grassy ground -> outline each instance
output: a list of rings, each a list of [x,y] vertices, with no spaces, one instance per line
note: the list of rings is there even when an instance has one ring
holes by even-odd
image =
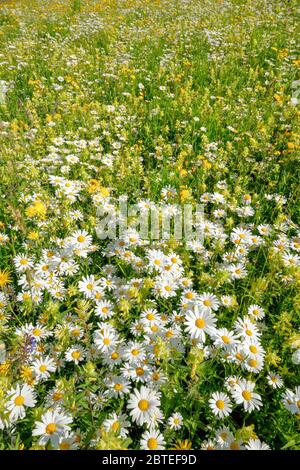
[[[4,354],[0,369],[0,438],[2,448],[114,448],[149,448],[149,438],[162,442],[163,447],[221,448],[248,447],[250,438],[261,439],[273,449],[299,449],[300,394],[297,349],[300,345],[299,196],[299,52],[298,1],[252,0],[157,0],[55,1],[22,0],[0,2],[0,84],[8,90],[0,96],[0,290],[0,333]],[[119,252],[116,246],[96,238],[97,205],[103,201],[112,212],[120,195],[127,194],[130,202],[205,203],[206,234],[198,253],[173,239],[156,244],[165,265],[175,252],[184,269],[173,278],[174,297],[168,297],[155,287],[163,278],[151,263],[147,246],[126,239]],[[186,322],[203,292],[217,296],[216,326],[237,333],[237,320],[247,317],[251,305],[259,305],[266,315],[260,321],[250,320],[259,330],[254,342],[263,349],[253,360],[262,361],[261,371],[247,365],[246,340],[242,334],[232,348],[218,345],[215,332],[206,334],[205,343],[194,341]],[[133,369],[145,367],[146,385],[158,393],[163,417],[147,431],[147,423],[140,426],[129,413],[128,398],[142,385]],[[72,417],[70,434],[57,430],[57,442],[45,431],[45,442],[31,432],[55,403],[49,396],[56,392],[62,393],[60,414]],[[254,382],[262,404],[250,414],[226,388],[225,380],[234,375]],[[111,366],[106,361],[112,350],[100,350],[95,338],[101,329],[109,328],[118,339],[122,362]],[[35,405],[25,407],[26,415],[14,418],[9,405],[18,384],[29,384]],[[100,296],[111,303],[113,314],[107,319],[98,314],[99,296],[80,289],[80,282],[89,275],[101,280]],[[222,420],[208,403],[214,392],[224,392],[230,397],[233,412]],[[119,397],[110,392],[114,377],[124,376],[127,365],[129,391]],[[158,311],[158,332],[147,330],[142,312],[152,307]],[[132,362],[123,349],[136,341],[145,352],[140,363]],[[56,363],[48,378],[40,375],[36,363],[40,357]],[[75,238],[80,229],[94,238],[78,252]],[[81,345],[83,360],[77,364],[67,359],[67,352]],[[46,336],[32,346],[33,328],[44,328]],[[168,420],[177,411],[184,421],[177,431]],[[271,372],[279,375],[283,382],[278,389],[269,384]],[[157,371],[166,380],[159,384],[150,382]],[[28,267],[18,264],[17,255],[30,259]],[[246,275],[234,277],[232,271],[241,266]],[[236,231],[247,230],[246,241],[234,235]],[[141,334],[137,336],[132,327],[142,322]],[[220,427],[225,426],[228,438],[222,441]],[[231,296],[229,309],[225,305],[222,296]],[[107,265],[113,265],[116,270],[111,279]],[[194,300],[184,296],[190,288]],[[51,265],[45,274],[42,264]],[[53,175],[62,178],[53,183]],[[242,245],[243,253],[235,251]]]

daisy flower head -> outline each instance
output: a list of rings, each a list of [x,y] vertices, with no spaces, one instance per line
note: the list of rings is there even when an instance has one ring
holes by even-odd
[[[129,388],[130,383],[124,377],[113,375],[115,376],[109,376],[104,379],[104,383],[105,383],[108,389],[106,393],[108,396],[113,397],[121,396],[130,392],[130,386]]]
[[[232,406],[230,400],[230,398],[225,393],[221,392],[214,392],[209,400],[209,405],[214,415],[222,419],[230,415],[230,414],[232,410]]]
[[[124,359],[133,364],[137,364],[141,362],[145,359],[146,355],[145,349],[141,343],[136,342],[129,344],[129,346],[125,349],[124,354]]]
[[[50,374],[56,370],[56,366],[54,360],[49,357],[46,357],[35,360],[32,364],[35,374],[38,381],[45,380],[47,380],[50,376]]]
[[[33,266],[33,259],[28,256],[24,254],[20,254],[15,257],[13,261],[17,272],[21,273],[24,272],[28,269],[32,268]]]
[[[117,434],[121,437],[126,437],[128,434],[128,429],[130,425],[130,423],[127,418],[128,417],[124,414],[120,414],[112,413],[104,420],[102,424],[105,430],[105,431],[109,432],[112,431]]]
[[[52,447],[57,449],[59,441],[70,429],[70,425],[73,421],[71,417],[67,415],[59,409],[54,410],[49,410],[44,413],[41,417],[41,421],[37,421],[35,424],[35,427],[32,434],[34,436],[40,436],[39,441],[38,441],[40,445],[45,445],[50,441]]]
[[[84,348],[80,345],[75,345],[71,347],[67,349],[67,350],[65,353],[65,357],[66,361],[70,362],[74,362],[75,366],[79,364],[79,362],[83,361],[86,355],[86,352]]]
[[[220,303],[217,297],[213,294],[204,292],[204,293],[199,296],[198,305],[199,309],[206,313],[210,313],[213,311],[217,311],[219,307]]]
[[[70,240],[71,244],[75,246],[73,247],[80,248],[87,248],[91,245],[92,241],[92,236],[89,235],[87,231],[83,230],[77,230],[73,235]]]
[[[233,398],[237,404],[242,404],[246,412],[251,412],[257,409],[261,408],[262,404],[261,396],[254,392],[255,385],[256,384],[248,380],[242,380],[239,384],[234,387],[231,391]]]
[[[128,405],[127,405],[130,413],[131,419],[139,425],[141,426],[145,423],[150,423],[152,415],[159,409],[160,403],[160,395],[157,391],[149,389],[145,386],[141,386],[140,390],[136,389],[132,393],[129,398]]]
[[[17,384],[15,388],[13,388],[7,392],[7,400],[6,407],[9,412],[9,419],[13,422],[19,419],[23,419],[26,414],[25,407],[34,407],[36,402],[36,394],[30,386],[26,384],[21,385]]]
[[[175,412],[169,417],[168,422],[170,429],[175,430],[179,430],[182,426],[183,422],[183,418],[181,414],[177,412]]]
[[[79,291],[83,293],[86,298],[91,299],[96,298],[97,293],[102,293],[103,289],[100,285],[100,280],[96,280],[94,275],[91,275],[84,278],[80,281],[79,280],[78,287]]]
[[[271,387],[275,389],[277,388],[281,388],[283,385],[283,381],[280,375],[275,373],[270,372],[267,376],[268,383]]]
[[[188,311],[188,313],[185,320],[186,330],[190,335],[192,339],[197,339],[204,343],[206,338],[205,333],[210,334],[214,332],[216,321],[214,314],[202,310],[195,306],[194,311]]]
[[[114,351],[116,348],[118,344],[118,340],[115,332],[112,328],[108,327],[104,327],[94,332],[94,341],[97,348],[100,352],[105,353],[109,351]]]
[[[145,431],[142,436],[140,443],[141,449],[146,450],[161,450],[165,449],[165,441],[163,436],[160,432],[159,430],[155,430],[153,429],[154,430]]]
[[[260,439],[249,439],[249,440],[245,446],[246,449],[249,450],[256,450],[254,451],[261,450],[271,450],[269,446],[265,443],[260,441]]]
[[[254,304],[255,305],[251,305],[248,309],[248,315],[256,320],[262,320],[265,316],[264,310],[259,306]]]
[[[95,309],[95,314],[101,318],[102,319],[106,319],[111,317],[114,313],[113,308],[113,304],[109,301],[99,301],[101,302],[97,302]]]

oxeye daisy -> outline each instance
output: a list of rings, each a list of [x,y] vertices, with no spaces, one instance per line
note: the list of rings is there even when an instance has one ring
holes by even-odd
[[[79,281],[78,285],[79,291],[83,293],[87,298],[95,298],[96,293],[102,290],[100,286],[100,281],[95,279],[95,275],[91,275],[82,279],[82,281]]]
[[[130,392],[129,383],[124,377],[113,375],[115,376],[110,376],[104,379],[105,385],[106,385],[108,389],[107,391],[107,395],[111,397],[121,396]]]
[[[111,328],[103,328],[100,330],[96,330],[94,333],[94,341],[96,346],[99,351],[104,352],[113,351],[116,347],[118,343],[117,337],[116,336],[114,332]]]
[[[102,424],[104,428],[107,432],[113,432],[120,436],[121,437],[126,437],[128,434],[128,427],[130,426],[130,422],[128,420],[126,415],[124,414],[120,414],[112,413],[104,420]]]
[[[259,332],[257,325],[248,317],[246,317],[242,319],[241,318],[237,319],[237,320],[234,325],[234,328],[238,336],[242,337],[246,339],[254,339],[252,340],[258,339],[261,335],[260,330]]]
[[[219,301],[217,297],[213,294],[205,292],[199,296],[198,305],[200,310],[206,313],[210,313],[213,311],[217,311],[219,307]]]
[[[168,420],[168,424],[170,428],[170,429],[179,430],[182,426],[183,422],[183,418],[181,414],[176,412],[171,415]]]
[[[101,302],[97,302],[95,309],[95,314],[99,316],[100,318],[104,319],[109,318],[114,314],[113,309],[113,305],[111,302],[107,301],[99,301]]]
[[[86,353],[85,349],[80,345],[75,345],[69,348],[68,348],[65,354],[65,357],[66,361],[75,363],[75,365],[76,365],[80,364],[78,363],[84,360]]]
[[[257,305],[251,305],[248,309],[248,315],[256,320],[260,320],[264,318],[265,314],[263,309]]]
[[[165,441],[163,436],[160,432],[159,430],[151,430],[143,433],[140,443],[141,449],[146,450],[161,450],[165,449]]]
[[[65,432],[67,433],[59,438],[57,450],[61,450],[65,451],[70,450],[76,450],[78,447],[77,436],[74,434],[70,432]]]
[[[226,449],[231,445],[229,444],[235,440],[235,438],[231,431],[226,427],[224,426],[218,429],[217,429],[215,437],[219,444],[222,450],[223,449]]]
[[[52,358],[48,357],[44,357],[36,360],[32,363],[32,366],[38,381],[48,379],[50,376],[51,372],[53,372],[56,370],[56,366],[54,361]]]
[[[248,380],[243,380],[230,391],[234,399],[237,404],[243,404],[244,409],[248,412],[252,412],[253,410],[261,408],[262,404],[260,395],[254,392],[255,383]]]
[[[92,237],[86,231],[82,230],[83,231],[76,231],[71,238],[71,240],[70,240],[73,245],[78,248],[86,248],[90,246],[92,242]]]
[[[142,344],[138,343],[139,342],[135,342],[133,343],[132,343],[125,349],[124,354],[124,359],[130,362],[131,363],[135,364],[139,363],[145,359],[146,354],[145,349]]]
[[[23,272],[27,270],[28,269],[33,267],[33,259],[26,255],[20,254],[21,255],[17,255],[14,259],[14,263],[15,267],[18,272]]]
[[[128,406],[132,420],[139,425],[146,423],[150,424],[151,418],[155,412],[159,409],[160,403],[160,394],[156,391],[148,388],[144,386],[141,386],[140,390],[136,389],[134,391],[129,397]]]
[[[249,440],[245,446],[246,449],[249,450],[255,450],[255,451],[259,450],[263,450],[263,451],[267,450],[271,450],[269,446],[265,443],[260,441],[260,439],[249,439]]]
[[[275,373],[269,373],[267,376],[268,383],[271,387],[275,389],[283,386],[283,381],[280,375]]]
[[[65,414],[61,410],[50,410],[45,412],[41,417],[41,421],[37,421],[35,424],[35,427],[32,433],[33,436],[40,436],[39,441],[38,441],[40,445],[46,445],[49,440],[53,448],[57,448],[60,438],[66,434],[70,429],[69,425],[73,421],[71,417]]]
[[[231,349],[239,343],[238,337],[234,334],[235,333],[230,331],[225,328],[221,328],[219,329],[215,329],[212,336],[213,336],[215,346],[217,347],[221,347],[228,350]]]
[[[214,392],[209,400],[209,405],[213,413],[220,418],[225,418],[223,417],[229,416],[232,410],[232,406],[229,397],[225,393],[221,392]]]
[[[195,307],[195,311],[189,311],[186,317],[185,323],[187,332],[191,335],[192,338],[198,339],[202,342],[204,342],[206,337],[204,333],[212,334],[216,323],[216,319],[214,315],[208,312],[205,312]]]
[[[26,413],[25,408],[28,407],[34,407],[36,402],[36,394],[30,386],[26,384],[21,385],[17,384],[16,387],[8,391],[6,396],[7,398],[6,407],[9,412],[9,417],[12,422],[24,418]]]

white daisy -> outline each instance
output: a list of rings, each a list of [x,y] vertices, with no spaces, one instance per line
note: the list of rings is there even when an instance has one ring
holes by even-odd
[[[165,449],[165,441],[163,435],[158,431],[160,430],[151,430],[143,433],[140,443],[141,449],[146,450],[161,450]]]
[[[181,414],[177,412],[175,412],[170,416],[168,420],[168,424],[171,429],[178,430],[182,427],[183,422],[183,418]]]
[[[214,315],[208,312],[205,312],[199,309],[195,305],[195,311],[189,311],[186,317],[185,323],[187,332],[191,335],[191,338],[198,339],[202,342],[206,341],[205,340],[205,333],[211,334],[214,332],[214,328],[216,323],[216,319]]]
[[[17,384],[16,387],[8,391],[6,396],[8,400],[6,404],[6,408],[10,411],[9,417],[12,422],[24,418],[26,414],[25,409],[27,407],[34,407],[36,403],[36,394],[29,385],[25,384],[21,385]]]
[[[156,391],[148,388],[144,386],[141,386],[140,390],[136,389],[134,391],[129,397],[128,406],[132,420],[139,425],[143,425],[145,423],[150,423],[152,415],[159,409],[160,401],[160,394]]]
[[[253,391],[256,384],[248,380],[243,380],[230,391],[234,399],[237,404],[243,404],[244,409],[248,412],[252,412],[253,410],[261,408],[262,405],[261,396]]]
[[[229,397],[225,393],[221,392],[214,392],[209,400],[209,405],[213,413],[220,418],[225,418],[223,417],[229,416],[232,410],[232,406]]]
[[[45,412],[41,417],[41,421],[35,422],[35,427],[32,433],[33,436],[41,436],[38,441],[40,445],[45,445],[50,441],[51,445],[57,449],[60,438],[65,435],[70,429],[69,423],[72,423],[72,418],[64,413],[60,410],[51,410]]]

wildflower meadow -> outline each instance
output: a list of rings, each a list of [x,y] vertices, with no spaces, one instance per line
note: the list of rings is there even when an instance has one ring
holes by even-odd
[[[0,449],[5,450],[286,450],[300,450],[300,221],[300,151],[299,1],[291,0],[0,0]]]

